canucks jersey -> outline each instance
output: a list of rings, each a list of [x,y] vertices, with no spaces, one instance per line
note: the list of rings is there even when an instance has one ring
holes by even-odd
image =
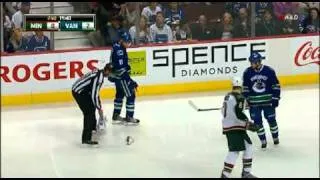
[[[113,78],[118,79],[129,79],[130,67],[128,63],[128,55],[125,47],[122,46],[118,43],[114,43],[112,48],[111,57],[111,62],[114,68],[114,70],[110,76]]]
[[[234,130],[246,130],[246,127],[248,119],[246,115],[245,115],[243,111],[245,106],[245,99],[243,95],[239,93],[235,92],[231,92],[226,95],[224,99],[223,106],[221,110],[221,112],[223,116],[222,125],[223,123],[223,133]]]
[[[274,70],[270,67],[266,65],[262,65],[262,66],[259,71],[257,71],[250,67],[246,69],[243,75],[243,94],[247,100],[250,106],[256,106],[271,105],[272,101],[272,99],[276,99],[279,100],[280,98],[280,85]]]

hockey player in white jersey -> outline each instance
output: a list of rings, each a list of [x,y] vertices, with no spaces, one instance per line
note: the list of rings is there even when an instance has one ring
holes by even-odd
[[[258,128],[253,122],[249,121],[247,117],[243,111],[245,106],[245,97],[241,94],[242,88],[242,79],[238,77],[234,77],[232,81],[232,91],[225,96],[223,104],[222,112],[223,118],[222,122],[223,126],[223,134],[226,135],[228,146],[229,151],[227,157],[225,158],[223,172],[222,170],[221,178],[229,178],[240,152],[244,151],[242,160],[243,164],[243,168],[241,178],[257,178],[251,174],[252,158],[253,153],[252,148],[252,144],[251,140],[246,131],[247,129],[256,132]]]

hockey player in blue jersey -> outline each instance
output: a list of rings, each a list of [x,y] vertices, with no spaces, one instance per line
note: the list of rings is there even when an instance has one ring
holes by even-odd
[[[110,81],[115,83],[116,89],[116,93],[114,101],[114,109],[112,118],[114,123],[123,123],[121,122],[137,124],[141,121],[134,118],[135,98],[136,97],[135,92],[138,86],[138,85],[135,81],[131,79],[130,74],[130,70],[131,70],[130,66],[128,62],[128,55],[126,49],[130,44],[131,40],[130,35],[125,31],[119,30],[119,41],[113,43],[111,55],[111,62],[114,68],[114,70],[109,78]],[[126,117],[124,118],[120,116],[121,111],[124,97],[126,97]]]
[[[251,119],[253,119],[255,124],[261,126],[257,132],[260,140],[262,144],[262,148],[267,148],[267,142],[262,120],[262,111],[265,118],[268,122],[273,139],[275,145],[279,144],[278,129],[276,118],[276,112],[275,110],[278,106],[280,98],[280,85],[275,72],[272,68],[268,66],[261,63],[262,57],[258,52],[253,52],[249,58],[250,64],[251,62],[251,67],[249,67],[244,71],[243,78],[243,94],[247,100],[249,108]]]

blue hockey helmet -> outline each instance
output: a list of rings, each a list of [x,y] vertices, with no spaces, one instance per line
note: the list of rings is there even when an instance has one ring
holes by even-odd
[[[122,30],[118,31],[118,32],[120,40],[124,40],[122,41],[129,43],[131,42],[131,38],[129,33],[124,30]]]
[[[131,45],[131,37],[129,33],[122,29],[121,29],[117,30],[117,32],[118,36],[116,37],[112,40],[112,44],[115,44],[120,42],[121,41],[122,41],[129,45],[130,43]]]
[[[252,64],[253,63],[261,62],[262,58],[261,54],[255,51],[253,52],[252,53],[249,58],[249,60]]]

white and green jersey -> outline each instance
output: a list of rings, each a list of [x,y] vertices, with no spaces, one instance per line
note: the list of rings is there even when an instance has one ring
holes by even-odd
[[[223,117],[222,124],[223,122],[223,133],[234,130],[246,130],[246,126],[248,119],[246,115],[245,115],[243,111],[245,106],[245,100],[244,96],[239,93],[235,92],[231,92],[226,95],[224,99],[223,106],[221,110]]]

